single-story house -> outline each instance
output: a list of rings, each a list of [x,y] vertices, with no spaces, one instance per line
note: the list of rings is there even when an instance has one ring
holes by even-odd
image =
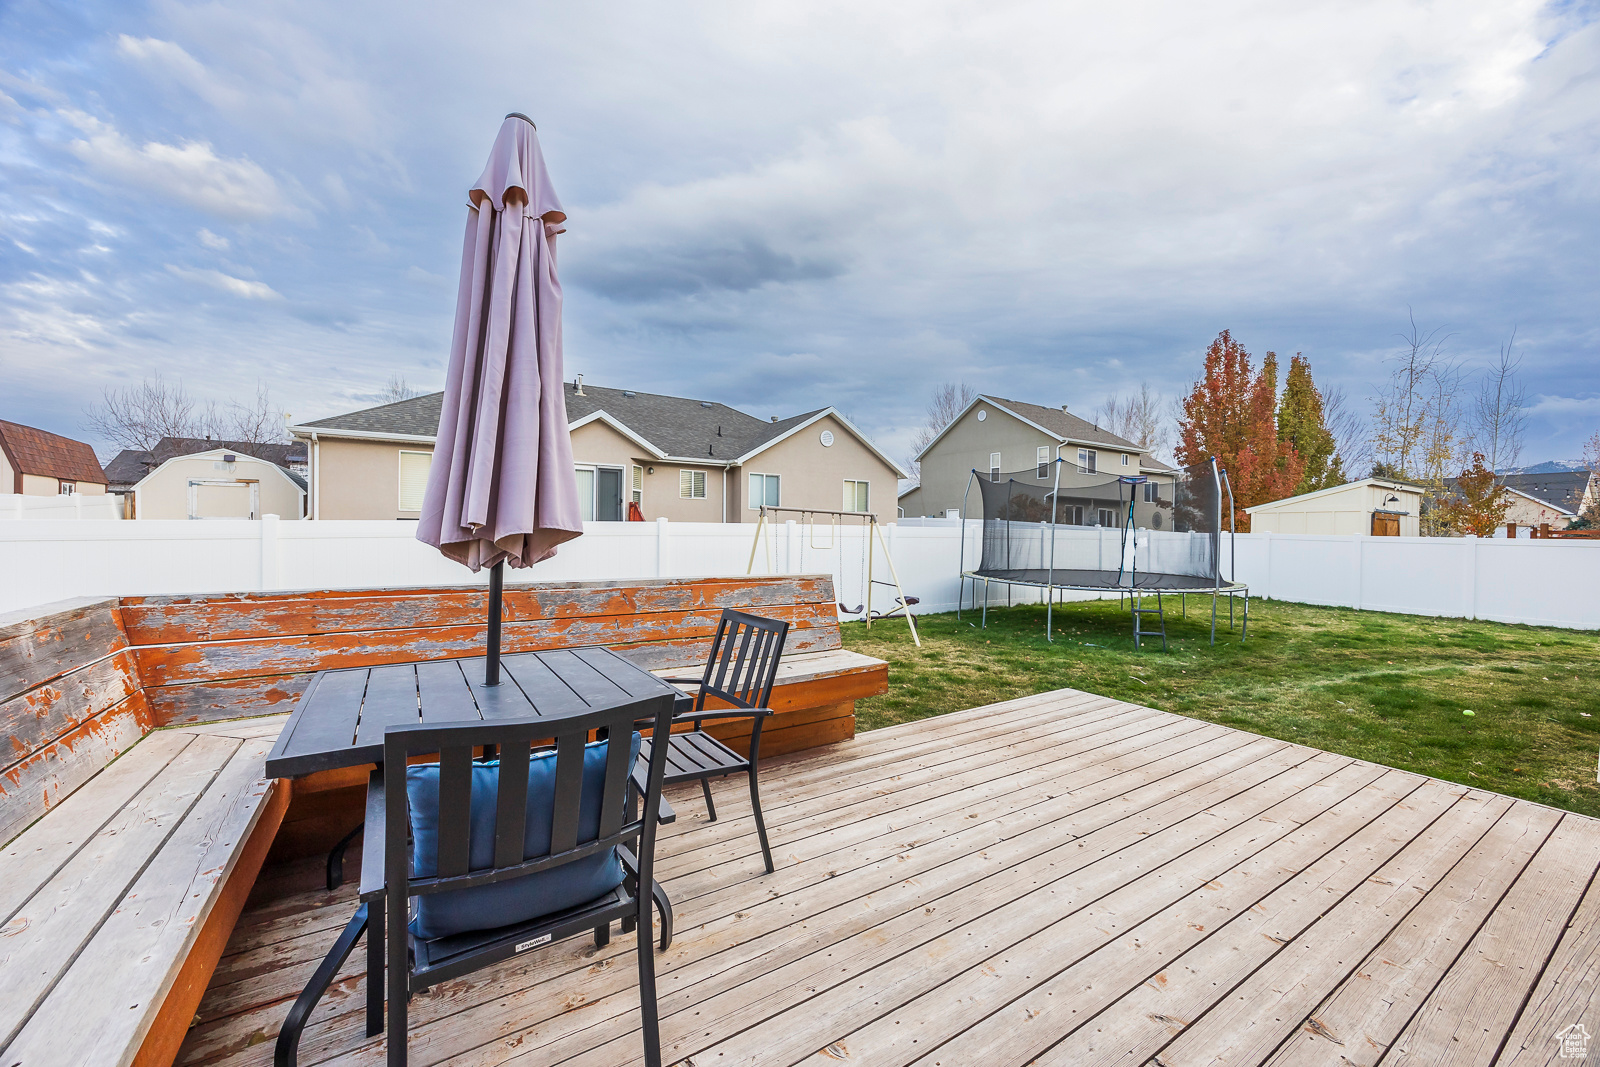
[[[920,483],[898,494],[901,515],[943,517],[960,514],[973,471],[992,476],[1030,471],[1045,479],[1055,478],[1050,466],[1057,458],[1064,461],[1062,485],[1089,485],[1124,476],[1144,477],[1149,481],[1140,491],[1145,504],[1170,499],[1176,470],[1152,456],[1146,446],[1127,440],[1071,413],[1066,405],[1051,407],[980,394],[915,456],[920,468]],[[1102,525],[1102,509],[1084,506],[1080,520],[1087,525]],[[982,505],[975,494],[965,505],[980,517]]]
[[[1289,534],[1354,534],[1378,536],[1419,536],[1423,487],[1394,479],[1368,478],[1321,490],[1282,499],[1244,509],[1251,520],[1251,532]]]
[[[0,421],[0,493],[34,496],[52,496],[74,494],[97,495],[107,492],[107,478],[91,446],[84,442],[46,431],[8,421]]]
[[[124,495],[126,518],[175,519],[259,518],[270,513],[289,520],[305,517],[308,484],[295,467],[304,465],[305,449],[297,444],[232,442],[171,437],[162,439],[153,450],[122,450],[106,468],[112,491]]]
[[[768,422],[721,403],[583,384],[581,377],[563,386],[583,515],[590,520],[621,521],[630,517],[700,522],[755,522],[761,505],[877,513],[886,521],[894,517],[894,491],[905,472],[832,406]],[[433,394],[292,426],[290,432],[310,448],[311,516],[332,519],[418,519],[432,459],[444,394]]]
[[[1600,508],[1600,477],[1588,470],[1539,474],[1504,475],[1501,480],[1511,501],[1505,520],[1523,527],[1536,527],[1546,522],[1554,529],[1564,529],[1581,515]]]

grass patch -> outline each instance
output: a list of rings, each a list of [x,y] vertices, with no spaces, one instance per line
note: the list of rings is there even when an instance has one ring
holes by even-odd
[[[1057,606],[1055,642],[1044,641],[1044,607],[1024,606],[990,611],[987,631],[975,627],[976,616],[932,615],[918,618],[924,648],[915,649],[903,621],[843,625],[845,647],[889,661],[890,691],[857,704],[857,724],[862,731],[1060,688],[1079,689],[1600,817],[1596,770],[1600,715],[1594,666],[1600,659],[1600,633],[1373,613],[1275,602],[1252,602],[1249,641],[1220,630],[1216,647],[1209,647],[1209,605],[1197,601],[1187,620],[1168,613],[1169,652],[1155,643],[1135,652],[1127,612],[1110,600]]]

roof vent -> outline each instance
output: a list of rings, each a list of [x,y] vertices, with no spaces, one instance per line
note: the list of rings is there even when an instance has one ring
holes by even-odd
[[[232,454],[225,454],[223,457],[223,463],[236,463],[237,457]]]
[[[704,401],[700,401],[700,407],[709,409],[713,406],[712,402]]]
[[[632,398],[636,396],[636,393],[632,391],[624,391],[623,395],[628,398]]]
[[[1064,413],[1068,412],[1068,404],[1062,404],[1061,407],[1062,412]]]
[[[575,395],[582,396],[586,395],[583,388],[583,374],[579,374],[575,376]]]
[[[771,416],[770,418],[772,423],[777,423],[779,420],[777,416]]]

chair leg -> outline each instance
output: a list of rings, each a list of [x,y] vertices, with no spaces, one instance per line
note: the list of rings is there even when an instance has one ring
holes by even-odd
[[[368,905],[367,956],[366,990],[367,996],[367,1016],[366,1035],[373,1038],[384,1030],[385,928],[385,909],[383,899],[379,898]]]
[[[652,891],[651,895],[661,919],[662,929],[660,939],[660,949],[663,953],[670,947],[673,931],[673,913],[671,903],[665,891],[658,882],[652,881]]]
[[[640,892],[637,896],[638,906],[637,921],[642,933],[637,939],[637,950],[639,974],[642,1040],[646,1067],[661,1067],[661,1058],[654,960],[654,946],[644,932],[649,930],[651,899]]]
[[[279,1033],[274,1054],[274,1067],[296,1067],[298,1044],[304,1028],[317,1002],[329,987],[364,932],[368,933],[368,905],[362,904],[357,910],[294,1003]]]
[[[750,789],[752,807],[763,857],[767,873],[773,873],[775,869],[770,850],[767,832],[765,827],[760,804],[756,767],[752,764],[747,771]]]
[[[717,816],[715,810],[708,778],[701,778],[704,797],[708,813],[709,821],[717,821]]]
[[[610,938],[610,926],[608,922],[607,924],[594,928],[594,940],[596,948],[604,948],[609,944]]]
[[[329,892],[336,890],[343,883],[343,863],[346,850],[355,837],[361,834],[364,828],[364,822],[359,824],[342,838],[328,854],[326,866],[326,887]]]

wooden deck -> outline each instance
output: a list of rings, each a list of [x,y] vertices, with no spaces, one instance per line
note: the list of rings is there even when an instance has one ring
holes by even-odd
[[[1576,1023],[1600,1035],[1594,999],[1600,968],[1600,821],[1076,691],[1060,691],[880,731],[772,763],[762,777],[778,872],[764,876],[747,805],[734,785],[718,791],[719,822],[706,823],[699,799],[686,792],[661,847],[660,872],[677,909],[677,939],[658,962],[665,1062],[697,1067],[866,1064],[929,1067],[1112,1064],[1563,1064],[1557,1033]],[[578,939],[420,995],[412,1002],[411,1063],[619,1066],[640,1061],[631,936],[615,936],[605,950]],[[276,1031],[292,997],[351,911],[351,892],[299,891],[317,872],[305,864],[267,872],[218,969],[178,1063],[269,1065]],[[307,1027],[300,1064],[379,1065],[384,1048],[361,1032],[361,980],[351,968]]]

